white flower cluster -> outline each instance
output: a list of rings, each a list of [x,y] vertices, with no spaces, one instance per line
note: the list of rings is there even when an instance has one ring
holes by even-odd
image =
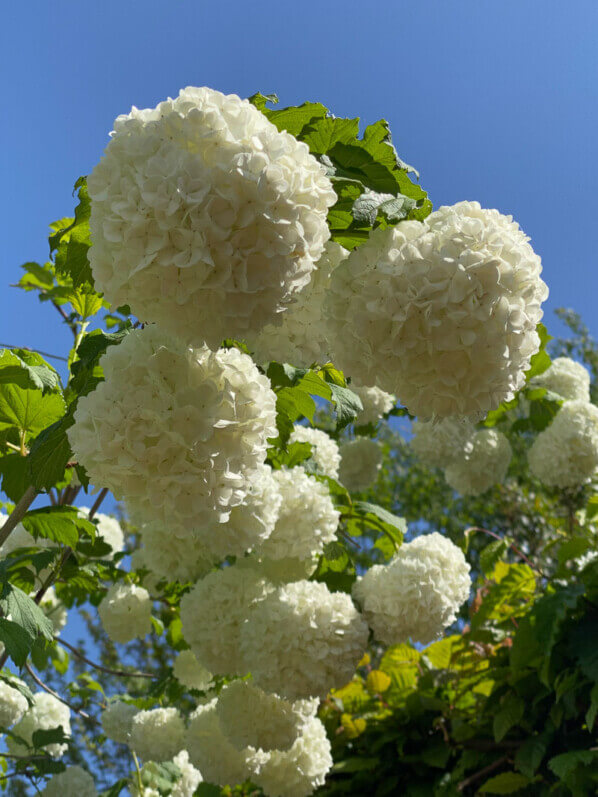
[[[210,571],[214,564],[214,558],[209,556],[208,552],[196,542],[196,534],[185,536],[166,532],[164,527],[152,524],[142,526],[141,532],[143,565],[150,570],[153,575],[170,581],[193,582],[202,577]]]
[[[458,457],[454,458],[444,471],[445,479],[450,486],[462,495],[480,495],[505,478],[512,456],[512,450],[509,442],[505,435],[493,428],[478,430],[471,439],[465,451]]]
[[[579,486],[590,480],[595,474],[598,467],[598,408],[592,404],[584,401],[576,400],[565,402],[550,425],[538,435],[528,452],[528,460],[531,472],[543,483],[550,486],[571,487]]]
[[[542,387],[557,394],[566,400],[576,400],[590,402],[590,374],[583,365],[567,357],[560,357],[553,360],[548,369],[543,373],[533,378],[530,383],[530,387]]]
[[[111,547],[112,553],[106,558],[113,558],[114,554],[121,552],[124,546],[124,534],[119,522],[111,516],[100,513],[96,513],[93,519],[97,524],[97,535],[104,542]],[[81,514],[86,518],[89,516],[90,508],[82,506],[78,508]]]
[[[330,234],[326,222],[327,210],[337,199],[324,168],[309,152],[307,145],[280,131],[246,100],[205,88],[188,88],[152,109],[133,111],[117,118],[105,155],[87,180],[92,201],[90,262],[97,287],[114,306],[128,304],[139,319],[160,323],[165,329],[197,344],[204,341],[216,348],[224,337],[245,337],[274,321],[297,292],[307,285]]]
[[[68,612],[66,608],[56,595],[54,587],[49,587],[46,591],[39,605],[48,619],[52,620],[54,634],[58,635],[66,625],[68,617]]]
[[[463,456],[475,432],[475,427],[468,419],[456,418],[446,418],[435,422],[431,421],[415,421],[412,427],[413,435],[410,444],[416,456],[421,463],[429,467],[444,468],[455,459]]]
[[[336,364],[363,384],[376,384],[387,392],[395,393],[412,414],[427,419],[459,415],[477,419],[507,400],[522,386],[531,356],[539,349],[536,327],[542,316],[541,305],[549,292],[540,277],[541,263],[513,218],[480,207],[477,202],[462,202],[450,207],[441,207],[422,224],[406,221],[393,228],[376,230],[333,272],[327,305]]]
[[[171,759],[184,748],[185,723],[177,708],[157,708],[156,709],[139,711],[132,717],[130,747],[143,759],[161,762]]]
[[[195,656],[191,650],[184,650],[178,654],[173,667],[173,673],[176,679],[183,685],[190,689],[194,689],[202,691],[206,691],[214,685],[212,674],[198,662]]]
[[[282,499],[281,508],[273,531],[266,541],[257,549],[257,554],[272,559],[294,558],[302,560],[311,560],[314,554],[321,554],[326,544],[334,539],[340,516],[334,505],[327,486],[305,472],[301,465],[290,469],[280,469],[273,474]]]
[[[240,641],[243,655],[256,684],[265,690],[276,693],[291,700],[316,696],[325,696],[329,689],[350,679],[367,645],[368,627],[346,593],[330,593],[325,583],[301,581],[281,586],[251,608],[247,621],[241,628]]]
[[[333,479],[337,479],[339,470],[340,460],[340,456],[338,444],[324,431],[311,427],[296,425],[289,438],[289,443],[298,442],[305,442],[310,444],[312,448],[311,460],[313,461],[319,473]]]
[[[221,785],[234,784],[249,779],[264,790],[271,797],[306,797],[324,783],[325,777],[332,765],[331,749],[323,724],[313,715],[312,706],[308,707],[294,743],[287,750],[277,749],[266,750],[249,746],[239,749],[234,746],[222,729],[217,702],[214,700],[209,704],[198,707],[192,716],[187,734],[186,743],[191,761],[199,768],[206,780]]]
[[[323,318],[323,305],[330,281],[331,273],[348,254],[347,250],[335,242],[329,241],[312,274],[311,281],[297,296],[295,301],[282,315],[282,321],[280,325],[267,324],[250,344],[257,362],[268,362],[272,360],[301,367],[308,367],[315,363],[325,363],[329,360],[330,344]]]
[[[27,700],[23,694],[9,682],[4,680],[0,680],[0,727],[7,728],[19,722],[22,718],[27,710],[29,705]]]
[[[144,637],[151,629],[151,614],[152,602],[147,590],[136,585],[115,583],[111,586],[99,605],[98,611],[104,629],[112,641],[123,644],[135,639]]]
[[[130,742],[133,719],[138,712],[136,707],[121,700],[117,700],[108,704],[107,708],[102,712],[101,719],[102,727],[105,734],[108,738],[118,743],[127,744]]]
[[[412,640],[426,645],[439,636],[443,630],[455,620],[457,611],[468,597],[471,584],[468,565],[462,551],[448,539],[435,532],[418,537],[410,543],[403,544],[394,558],[386,565],[374,565],[354,584],[353,593],[378,641],[390,645]]]
[[[76,456],[85,466],[93,482],[109,488],[117,498],[124,497],[135,520],[142,519],[167,529],[169,533],[189,538],[194,528],[201,528],[203,523],[226,519],[231,508],[242,501],[246,492],[244,474],[264,462],[268,437],[275,436],[275,396],[266,377],[260,374],[250,358],[235,348],[213,352],[206,348],[192,349],[165,335],[154,326],[129,333],[120,345],[111,347],[101,359],[105,380],[90,394],[79,401],[74,426],[69,429],[69,439]]]
[[[253,554],[235,563],[240,568],[249,568],[258,573],[273,585],[278,586],[296,581],[309,579],[317,567],[318,557],[313,555],[303,559],[295,557],[285,557],[278,559]]]
[[[239,645],[240,630],[253,604],[262,600],[273,587],[256,570],[241,568],[235,565],[211,573],[201,580],[181,599],[180,610],[183,635],[200,664],[213,673],[244,675],[248,670]]]
[[[70,715],[70,709],[55,697],[46,692],[38,692],[33,695],[33,705],[29,707],[22,718],[13,728],[13,733],[31,745],[33,733],[38,730],[48,730],[61,727],[65,736],[71,736]],[[69,745],[56,742],[46,745],[41,748],[54,758],[60,758],[66,751]],[[25,746],[20,744],[16,739],[10,737],[6,740],[9,751],[12,755],[27,755],[29,751]]]
[[[365,490],[375,482],[382,467],[383,458],[381,446],[378,442],[367,437],[360,436],[346,442],[341,446],[341,460],[339,476],[340,482],[351,492]]]
[[[378,387],[374,386],[364,386],[352,383],[350,388],[360,399],[364,408],[358,415],[355,421],[356,425],[376,424],[380,420],[395,407],[396,400],[395,396],[382,390]]]
[[[169,792],[169,797],[193,797],[197,788],[203,779],[200,772],[190,763],[187,750],[181,750],[171,761],[176,766],[180,773]],[[161,772],[156,762],[148,761],[142,766],[140,771],[142,782],[155,782],[161,779]],[[135,777],[132,787],[132,797],[159,797],[161,793],[158,788],[146,785],[140,793]]]
[[[96,797],[97,792],[93,778],[86,770],[77,765],[66,767],[66,770],[53,776],[43,789],[41,793],[44,797]]]

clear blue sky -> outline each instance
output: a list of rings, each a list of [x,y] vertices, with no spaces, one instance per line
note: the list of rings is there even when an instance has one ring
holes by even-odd
[[[424,2],[389,0],[383,4],[352,0],[270,0],[205,2],[201,0],[23,0],[4,4],[0,53],[5,122],[0,129],[3,236],[0,341],[62,353],[70,340],[53,309],[7,286],[18,279],[20,263],[47,257],[47,223],[73,212],[72,185],[78,176],[89,172],[101,155],[115,116],[133,106],[149,107],[187,85],[206,85],[246,97],[258,90],[278,93],[282,106],[319,99],[337,115],[361,116],[365,124],[386,116],[401,157],[416,166],[436,206],[470,198],[515,216],[542,256],[551,293],[548,309],[563,305],[579,309],[596,336],[596,194],[598,187],[598,2],[546,0],[431,0]],[[549,311],[547,325],[556,328]]]

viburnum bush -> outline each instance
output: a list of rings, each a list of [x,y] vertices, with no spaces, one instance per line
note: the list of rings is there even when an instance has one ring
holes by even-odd
[[[559,776],[575,795],[592,782],[596,750],[590,739],[598,707],[596,659],[580,637],[541,670],[538,681],[566,702],[550,739],[524,715],[525,686],[504,676],[505,648],[524,653],[506,619],[523,635],[542,599],[558,604],[544,632],[554,648],[568,612],[582,625],[596,620],[589,576],[596,551],[592,486],[598,462],[598,432],[588,372],[564,350],[551,367],[540,305],[547,296],[539,257],[513,218],[470,201],[433,210],[414,170],[398,157],[384,120],[359,131],[359,120],[336,118],[319,102],[278,110],[274,95],[243,99],[206,88],[186,88],[174,99],[118,117],[104,155],[87,179],[79,178],[76,214],[51,225],[49,262],[25,264],[18,286],[56,310],[74,339],[61,370],[27,347],[0,350],[0,469],[4,511],[0,519],[0,641],[2,645],[0,712],[6,743],[0,762],[11,794],[243,795],[303,797],[314,792],[397,794],[509,793],[509,785],[547,795]],[[448,714],[440,697],[425,704],[434,717],[424,723],[414,701],[452,682],[453,650],[460,667],[482,671],[458,717]],[[503,718],[492,745],[468,746],[478,738],[470,702]],[[392,736],[392,764],[382,757],[395,711],[411,748]],[[557,730],[585,697],[590,700],[584,727]],[[86,623],[86,639],[67,642],[67,612]],[[518,725],[518,738],[486,761]],[[436,780],[425,768],[446,768]],[[428,736],[443,753],[430,753]]]

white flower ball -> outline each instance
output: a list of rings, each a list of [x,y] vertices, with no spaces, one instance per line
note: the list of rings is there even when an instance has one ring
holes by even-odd
[[[234,785],[245,781],[250,776],[250,772],[247,760],[248,751],[240,751],[235,748],[222,732],[216,708],[216,698],[207,704],[198,706],[190,718],[185,740],[185,746],[188,752],[190,761],[199,769],[203,777],[207,782],[222,785]]]
[[[328,740],[324,726],[318,718],[312,717],[302,726],[302,732],[289,750],[274,750],[269,753],[267,760],[258,767],[251,779],[270,797],[307,797],[324,784],[326,776],[333,764],[330,741]]]
[[[233,745],[239,750],[251,747],[266,751],[275,750],[288,750],[296,741],[306,720],[316,715],[318,700],[303,700],[291,702],[274,694],[268,694],[258,687],[247,681],[233,681],[220,692],[216,708],[222,731]]]
[[[339,479],[345,488],[351,492],[365,490],[375,482],[382,467],[383,457],[381,446],[377,441],[367,437],[358,437],[346,442],[341,446],[341,461]]]
[[[75,415],[75,424],[68,433],[75,455],[86,467],[94,484],[108,487],[117,498],[126,498],[128,508],[135,521],[144,520],[181,536],[189,536],[206,522],[225,521],[232,507],[241,503],[246,492],[244,473],[255,468],[264,461],[269,437],[276,436],[276,398],[266,377],[260,373],[250,358],[235,348],[213,352],[205,348],[191,349],[152,326],[129,333],[120,345],[110,347],[101,362],[106,378],[94,391],[80,400]]]
[[[41,794],[45,797],[95,797],[97,792],[93,778],[88,772],[78,765],[68,766],[66,770],[53,776],[42,791]]]
[[[92,203],[90,263],[97,287],[114,306],[128,304],[136,316],[145,321],[155,321],[174,334],[215,347],[226,337],[244,337],[276,319],[297,292],[307,285],[330,234],[326,221],[328,208],[337,201],[325,169],[302,143],[286,132],[281,132],[246,100],[206,88],[187,87],[175,98],[160,103],[155,109],[139,110],[118,117],[104,156],[87,180]]]
[[[354,423],[359,426],[378,423],[384,416],[392,410],[396,403],[396,396],[386,392],[375,386],[365,386],[351,383],[350,388],[360,399],[364,408],[357,416]]]
[[[103,731],[108,738],[116,742],[126,744],[130,744],[133,717],[139,712],[135,706],[119,700],[108,704],[107,708],[101,713],[101,720]]]
[[[147,524],[142,527],[141,535],[143,546],[142,550],[143,563],[156,577],[165,578],[169,581],[194,582],[208,573],[213,568],[215,561],[213,557],[209,557],[207,551],[199,546],[195,537],[190,535],[181,536],[165,531],[164,527],[151,524]]]
[[[177,655],[173,668],[173,673],[175,677],[180,683],[188,688],[202,691],[206,691],[213,687],[214,683],[212,674],[198,662],[195,656],[191,650],[184,650]]]
[[[282,497],[282,502],[277,522],[271,535],[256,551],[257,555],[269,559],[284,559],[291,558],[312,560],[313,556],[321,553],[327,543],[334,540],[340,515],[335,508],[327,486],[312,476],[307,474],[300,465],[290,469],[284,468],[273,473]]]
[[[349,596],[344,593],[331,593],[324,583],[301,581],[282,586],[251,609],[247,622],[241,629],[241,649],[256,684],[265,690],[274,692],[289,699],[323,696],[333,687],[342,685],[350,679],[367,645],[368,635],[367,625],[355,608]]]
[[[594,476],[598,467],[598,408],[586,401],[568,401],[563,405],[550,425],[538,435],[528,452],[528,461],[532,474],[544,484],[559,487],[574,487],[584,484]]]
[[[50,587],[46,591],[39,605],[48,619],[52,621],[55,636],[59,635],[61,631],[66,625],[68,617],[68,611],[64,605],[57,597],[54,587]]]
[[[151,631],[151,615],[152,601],[146,589],[135,585],[118,583],[112,585],[98,607],[98,611],[103,627],[110,639],[114,642],[124,644],[136,638],[142,638]]]
[[[410,444],[418,460],[426,467],[443,468],[450,464],[453,460],[462,457],[468,448],[475,433],[475,427],[469,420],[457,417],[435,421],[415,421],[412,426],[413,435]]]
[[[530,387],[542,387],[557,394],[566,400],[575,400],[590,402],[590,375],[587,369],[581,364],[567,357],[559,357],[554,360],[545,372],[533,378],[530,383]]]
[[[505,435],[493,429],[483,429],[475,433],[467,449],[457,458],[453,459],[445,470],[445,479],[450,486],[462,495],[480,495],[495,485],[503,481],[507,473],[512,455],[512,450],[509,442]]]
[[[0,679],[0,727],[7,728],[19,722],[23,717],[29,706],[28,702],[24,695],[9,682]]]
[[[184,748],[185,723],[177,708],[157,708],[150,710],[143,710],[136,713],[132,720],[130,746],[142,759],[158,761],[165,761],[172,758]]]
[[[20,737],[31,746],[33,733],[38,730],[51,730],[61,726],[66,736],[71,736],[70,711],[68,707],[56,698],[46,692],[37,692],[33,698],[33,705],[29,707],[21,720],[12,729],[13,733]],[[68,749],[68,744],[52,743],[41,748],[54,758],[61,758]],[[9,737],[6,741],[9,752],[13,755],[27,755],[31,752],[15,739]]]
[[[405,642],[410,639],[426,645],[435,639],[455,620],[458,609],[467,600],[471,585],[469,574],[470,568],[461,550],[448,539],[437,533],[420,535],[410,543],[403,544],[394,558],[386,565],[374,565],[353,586],[353,595],[362,608],[363,614],[378,641],[388,645]]]
[[[281,316],[281,325],[267,324],[250,344],[257,362],[277,361],[307,368],[316,363],[325,363],[329,361],[330,344],[323,318],[323,305],[332,272],[349,252],[337,243],[329,241],[312,274],[311,281],[297,295],[294,302]]]
[[[274,588],[255,570],[231,566],[212,572],[196,584],[191,591],[181,598],[180,609],[183,635],[200,664],[213,673],[229,675],[244,675],[248,670],[240,650],[239,641],[240,628],[245,621],[252,605],[262,600]]]
[[[353,251],[333,273],[327,306],[336,353],[334,363],[359,381],[396,394],[411,413],[425,419],[460,415],[478,419],[510,398],[523,385],[531,356],[538,350],[540,341],[535,329],[542,316],[541,304],[549,293],[540,277],[541,263],[516,223],[494,210],[483,210],[477,202],[464,202],[437,210],[422,224],[407,221],[387,230],[375,230],[367,242]]]
[[[201,774],[191,763],[189,759],[189,755],[186,750],[182,750],[173,758],[173,762],[181,772],[180,776],[175,783],[169,797],[192,797],[195,793],[196,789],[203,779]]]
[[[338,479],[340,460],[340,456],[338,444],[324,431],[306,426],[296,425],[289,438],[289,443],[300,442],[305,442],[310,444],[312,448],[311,459],[316,466],[318,472],[333,479]]]
[[[253,554],[235,562],[238,568],[251,568],[272,584],[276,586],[296,581],[307,580],[316,570],[318,563],[318,555],[303,559],[292,557],[286,557],[278,559],[273,559]]]
[[[150,570],[143,576],[142,583],[152,594],[159,594],[160,591],[158,586],[162,580],[162,578],[151,571],[148,563],[145,549],[141,547],[132,552],[131,559],[131,571]]]
[[[204,528],[197,531],[196,538],[200,549],[204,549],[213,560],[219,561],[230,555],[241,556],[257,547],[269,537],[274,529],[278,517],[282,499],[278,484],[270,467],[266,465],[262,465],[246,474],[245,481],[247,492],[242,502],[231,510],[229,519],[224,523],[207,524]]]
[[[119,522],[111,516],[100,513],[95,513],[93,520],[97,522],[97,536],[101,538],[104,542],[112,548],[112,553],[103,558],[113,559],[114,554],[121,552],[124,546],[124,534]],[[89,516],[90,508],[82,506],[78,508],[81,514],[86,518]]]

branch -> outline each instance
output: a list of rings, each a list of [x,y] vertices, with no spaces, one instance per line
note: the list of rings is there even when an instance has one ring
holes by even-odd
[[[458,791],[462,792],[466,787],[489,774],[509,761],[508,756],[504,756],[484,768],[480,770],[458,784]]]
[[[100,492],[88,515],[88,519],[91,520],[95,515],[109,491],[108,488],[103,488]]]
[[[32,669],[28,661],[25,665],[26,670],[38,686],[68,707],[72,711],[91,723],[98,725],[100,724],[96,719],[81,709],[79,709],[72,705],[43,682]]]
[[[512,543],[509,543],[509,548],[527,564],[531,569],[536,571],[541,577],[550,580],[548,576],[536,565],[520,550]],[[464,534],[480,532],[488,535],[500,541],[505,541],[503,537],[496,533],[484,528],[473,526],[475,527],[470,527],[465,530]]]
[[[38,493],[36,487],[30,486],[27,489],[0,530],[0,547],[4,544],[13,530],[25,515]]]
[[[20,346],[3,343],[0,343],[0,348],[13,349],[23,349],[21,350],[37,353],[45,357],[46,357],[67,362],[69,359],[58,355],[54,355],[50,353],[37,349],[25,346]]]
[[[62,307],[55,301],[52,301],[52,304],[62,317],[65,322],[70,328],[72,333],[75,338],[77,337],[77,329],[76,325],[69,318],[69,317]]]
[[[93,662],[83,654],[75,647],[69,643],[56,636],[54,636],[55,641],[62,645],[73,653],[78,658],[86,663],[93,668],[105,673],[114,675],[120,677],[137,677],[153,679],[154,675],[145,672],[135,671],[115,670]]]

